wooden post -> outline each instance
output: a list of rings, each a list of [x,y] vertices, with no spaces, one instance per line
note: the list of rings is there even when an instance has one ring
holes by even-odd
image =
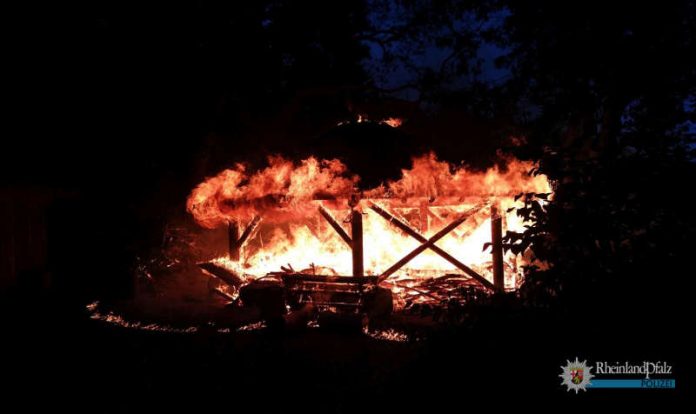
[[[240,259],[240,250],[239,241],[240,233],[239,224],[237,220],[229,220],[228,223],[228,256],[230,260],[237,261]]]
[[[358,277],[364,276],[363,238],[363,232],[362,213],[357,209],[353,209],[351,216],[351,229],[353,269],[353,276]]]
[[[422,200],[420,204],[419,214],[420,218],[420,232],[424,234],[428,232],[429,226],[429,209],[427,200]]]
[[[501,292],[504,291],[504,269],[503,258],[502,235],[502,218],[496,206],[491,207],[491,230],[493,273],[494,284],[497,291]]]

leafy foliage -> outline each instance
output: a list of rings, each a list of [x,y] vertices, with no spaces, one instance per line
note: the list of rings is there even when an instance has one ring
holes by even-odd
[[[442,110],[455,107],[481,118],[495,119],[497,134],[524,138],[508,149],[521,158],[539,160],[539,168],[529,173],[546,175],[556,183],[551,201],[546,194],[520,194],[522,205],[516,212],[529,223],[523,233],[507,232],[503,246],[514,253],[532,255],[550,266],[530,266],[521,294],[528,302],[546,306],[560,298],[571,307],[583,298],[633,291],[639,299],[684,283],[681,276],[689,266],[689,247],[696,233],[690,205],[688,184],[695,178],[694,163],[696,72],[691,56],[696,55],[696,6],[691,1],[675,1],[668,4],[580,1],[558,3],[539,1],[500,1],[486,2],[448,1],[414,6],[429,9],[419,17],[437,16],[429,23],[442,24],[442,16],[449,16],[448,25],[458,29],[451,42],[439,42],[440,31],[430,38],[442,47],[449,48],[460,38],[466,38],[470,47],[455,56],[469,62],[438,78],[438,84],[420,83],[428,100]],[[503,50],[496,63],[510,75],[498,84],[473,81],[477,49],[491,42]],[[427,23],[414,18],[412,27],[427,27]]]

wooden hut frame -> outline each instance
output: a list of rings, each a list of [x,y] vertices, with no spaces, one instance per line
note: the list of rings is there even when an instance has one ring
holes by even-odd
[[[500,292],[504,290],[504,272],[502,238],[502,217],[495,206],[491,206],[491,238],[493,273],[493,283],[453,256],[439,247],[435,243],[444,237],[467,220],[472,215],[481,211],[490,204],[486,203],[481,203],[463,213],[459,214],[449,223],[429,238],[383,207],[370,200],[366,200],[368,207],[395,227],[421,243],[414,249],[377,276],[377,283],[384,281],[423,252],[429,249],[440,256],[487,289]],[[349,221],[351,230],[350,235],[325,207],[320,205],[318,209],[319,213],[327,222],[352,251],[353,277],[357,278],[364,277],[363,233],[362,212],[356,207],[352,208]],[[230,221],[228,226],[229,242],[229,259],[234,260],[240,260],[240,250],[260,222],[258,215],[246,226],[240,236],[240,224],[236,221]],[[419,206],[423,217],[431,214],[426,201]],[[421,221],[421,231],[425,228]]]

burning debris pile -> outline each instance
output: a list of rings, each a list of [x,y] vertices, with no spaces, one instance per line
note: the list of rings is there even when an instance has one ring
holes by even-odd
[[[229,234],[229,254],[199,265],[211,280],[211,290],[230,302],[258,306],[271,317],[288,316],[287,309],[307,312],[308,308],[332,314],[380,315],[415,306],[459,304],[490,292],[515,289],[521,281],[521,266],[533,258],[516,256],[502,250],[503,231],[523,231],[525,223],[514,212],[517,193],[549,194],[551,189],[546,176],[529,174],[534,164],[510,158],[502,159],[504,166],[479,172],[438,160],[434,153],[413,158],[412,168],[402,170],[402,179],[387,182],[375,188],[359,188],[360,180],[339,160],[322,160],[311,157],[296,163],[278,156],[269,158],[267,168],[250,172],[245,165],[239,164],[203,182],[194,189],[187,202],[187,210],[201,226],[211,229],[226,226]]]

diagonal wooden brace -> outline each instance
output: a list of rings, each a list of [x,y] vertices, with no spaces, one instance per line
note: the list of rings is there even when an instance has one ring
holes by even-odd
[[[405,262],[388,274],[387,277],[404,265],[408,261],[427,248],[429,248],[446,260],[476,280],[487,288],[493,290],[496,288],[488,280],[434,244],[434,242],[430,243],[428,239],[394,216],[374,203],[370,203],[370,208],[398,228],[417,240],[422,243],[429,243],[427,246],[411,257]],[[383,273],[383,275],[393,268],[402,261],[410,256],[410,254]],[[463,214],[464,220],[470,216],[471,210]],[[474,211],[479,209],[479,207],[474,207]],[[423,247],[422,244],[419,248]],[[452,229],[456,227],[455,225]]]
[[[241,248],[246,241],[248,240],[252,233],[257,227],[260,221],[261,221],[261,217],[259,216],[254,216],[254,217],[250,223],[248,224],[239,238],[238,242],[238,246]]]
[[[465,221],[467,217],[466,215],[461,215],[452,222],[405,256],[380,275],[378,279],[379,282],[383,281],[414,258],[425,250],[429,248],[455,228]]]
[[[353,248],[353,242],[350,236],[346,232],[343,228],[323,206],[319,206],[319,212],[344,241],[349,247]]]
[[[261,216],[255,216],[249,224],[245,228],[241,235],[239,235],[239,222],[236,220],[232,220],[228,222],[228,253],[230,259],[236,261],[240,260],[240,254],[241,248],[256,228],[261,219]]]

